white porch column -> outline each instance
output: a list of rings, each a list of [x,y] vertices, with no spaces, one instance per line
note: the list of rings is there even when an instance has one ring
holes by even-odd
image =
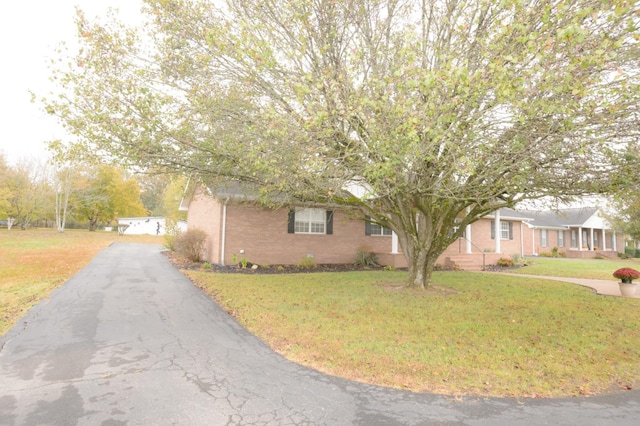
[[[392,248],[391,253],[394,254],[398,254],[398,237],[396,233],[392,231]]]
[[[495,215],[495,233],[494,231],[495,239],[495,252],[497,253],[501,253],[501,233],[500,214],[499,210],[496,210]]]
[[[617,248],[617,242],[616,233],[614,229],[613,234],[613,239],[612,243],[613,247],[613,251],[618,251]]]
[[[578,229],[578,246],[580,251],[582,251],[583,244],[582,237],[582,229],[580,226]]]
[[[592,228],[590,228],[590,249],[593,250],[594,250],[594,229]]]
[[[466,253],[472,253],[471,232],[471,224],[467,225],[465,229],[466,243]]]
[[[602,229],[602,250],[605,250],[605,252],[607,248],[606,245],[606,230],[604,229]]]

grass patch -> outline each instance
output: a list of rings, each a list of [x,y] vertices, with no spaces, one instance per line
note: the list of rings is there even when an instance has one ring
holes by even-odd
[[[567,277],[593,279],[611,280],[616,281],[612,274],[616,269],[624,267],[629,267],[640,270],[640,259],[629,259],[625,260],[621,259],[614,260],[608,259],[584,259],[528,257],[529,266],[509,271],[515,273],[548,276]]]
[[[590,395],[627,389],[640,384],[640,300],[596,297],[586,288],[548,280],[463,272],[440,272],[433,275],[440,290],[430,293],[400,289],[407,276],[400,272],[359,272],[298,275],[239,275],[184,271],[196,284],[210,294],[246,327],[287,358],[328,373],[364,382],[417,391],[459,395],[475,395],[545,397]]]
[[[119,236],[113,232],[89,232],[85,230],[66,230],[63,234],[49,229],[31,229],[24,231],[17,229],[9,230],[0,230],[0,335],[4,335],[34,304],[46,297],[54,290],[85,266],[100,251],[115,241],[163,243],[163,238],[154,236]]]

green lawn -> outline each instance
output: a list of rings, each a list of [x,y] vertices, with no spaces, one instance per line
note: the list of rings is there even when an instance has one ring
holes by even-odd
[[[518,396],[572,396],[621,391],[640,384],[640,300],[597,296],[588,289],[566,283],[496,274],[457,272],[436,272],[433,277],[437,286],[451,291],[418,292],[402,288],[406,273],[390,271],[285,275],[216,274],[208,272],[186,271],[188,275],[250,330],[290,359],[329,373],[366,382],[413,390],[451,394]],[[87,264],[96,253],[114,241],[164,243],[162,237],[140,236],[120,237],[113,233],[78,231],[68,231],[62,234],[49,230],[9,231],[0,231],[0,334],[4,333],[33,305]],[[587,278],[608,278],[617,267],[639,265],[638,260],[613,262],[600,260],[581,261],[535,258],[535,265],[520,269],[521,273],[580,276]]]
[[[611,274],[617,269],[623,267],[629,267],[640,270],[640,259],[630,259],[626,260],[620,259],[613,260],[607,259],[579,259],[557,258],[531,257],[526,259],[530,265],[525,267],[511,271],[510,272],[517,273],[547,276],[568,277],[610,280],[617,281]]]
[[[288,275],[240,275],[187,271],[194,282],[210,294],[245,326],[287,358],[329,373],[365,382],[413,390],[452,394],[515,396],[575,396],[619,391],[640,384],[640,300],[596,296],[588,289],[566,283],[493,274],[458,272],[436,272],[433,279],[438,286],[455,290],[456,294],[426,293],[401,288],[407,274],[399,272],[365,272]]]

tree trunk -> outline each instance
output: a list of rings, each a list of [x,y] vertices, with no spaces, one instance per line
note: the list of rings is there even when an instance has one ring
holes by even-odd
[[[408,286],[425,289],[431,285],[432,274],[437,257],[429,253],[429,250],[423,249],[419,250],[416,250],[412,256],[407,256],[409,279]]]

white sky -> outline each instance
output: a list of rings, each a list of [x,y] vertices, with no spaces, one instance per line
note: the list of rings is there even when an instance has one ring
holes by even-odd
[[[123,21],[129,24],[133,24],[141,20],[140,11],[142,0],[20,0],[3,2],[0,18],[0,149],[11,164],[23,158],[46,158],[45,141],[65,138],[65,133],[54,118],[48,116],[41,111],[41,105],[30,101],[29,91],[33,91],[37,96],[45,96],[54,88],[49,81],[49,71],[47,65],[47,59],[55,58],[55,50],[60,42],[65,41],[72,46],[75,39],[75,6],[79,6],[89,19],[99,16],[104,16],[109,7],[118,8]]]

